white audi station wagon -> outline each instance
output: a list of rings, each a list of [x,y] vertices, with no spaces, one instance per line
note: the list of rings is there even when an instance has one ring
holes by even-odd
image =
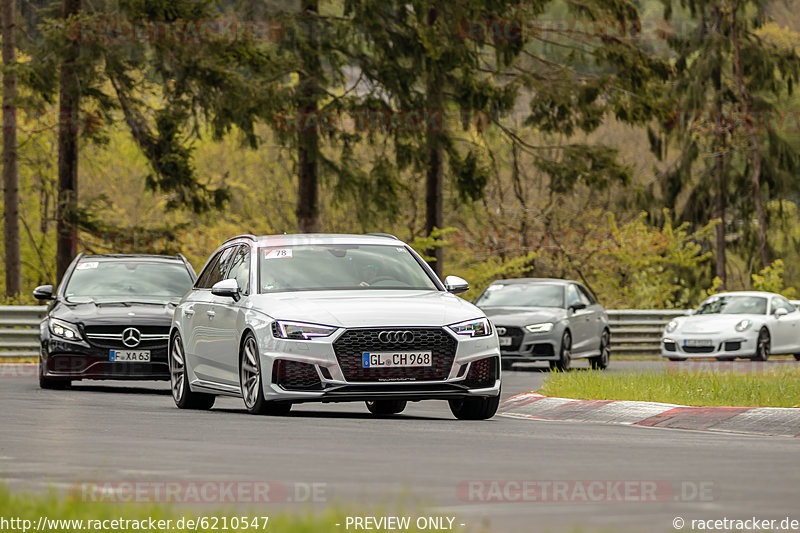
[[[376,416],[402,413],[408,401],[447,400],[453,414],[460,419],[491,419],[498,407],[501,383],[498,338],[484,312],[454,294],[469,290],[466,280],[448,275],[443,284],[414,249],[390,235],[341,235],[301,234],[268,236],[243,235],[226,241],[209,258],[193,287],[176,308],[170,334],[169,359],[172,395],[178,408],[210,409],[218,395],[241,397],[249,413],[285,415],[294,403],[362,401]]]

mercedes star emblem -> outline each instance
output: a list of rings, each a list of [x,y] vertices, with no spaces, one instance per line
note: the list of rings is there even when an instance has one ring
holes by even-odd
[[[141,334],[139,330],[135,328],[131,327],[126,329],[122,332],[122,341],[125,346],[132,348],[138,346],[141,340]]]

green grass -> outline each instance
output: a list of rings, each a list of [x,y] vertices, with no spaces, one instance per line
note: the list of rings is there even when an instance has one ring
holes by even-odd
[[[79,489],[63,494],[53,491],[46,494],[9,491],[7,487],[0,485],[0,518],[8,519],[12,518],[30,521],[27,531],[23,531],[22,522],[0,531],[9,531],[19,533],[37,533],[36,527],[40,518],[52,520],[83,520],[83,528],[78,528],[74,523],[48,527],[43,533],[91,532],[130,533],[177,533],[181,532],[236,533],[342,533],[345,529],[345,517],[386,516],[411,516],[409,533],[426,533],[414,526],[417,516],[446,516],[441,513],[430,513],[421,508],[411,512],[405,505],[399,510],[365,507],[353,508],[342,505],[329,504],[313,507],[302,504],[280,505],[280,510],[272,504],[247,504],[237,508],[202,505],[192,507],[149,502],[131,503],[108,503],[100,501],[84,501]],[[107,528],[102,530],[90,527],[87,521],[106,520],[171,520],[170,527],[149,529],[149,523],[143,523],[143,527],[132,526]],[[208,519],[196,528],[186,526],[186,520],[196,520],[204,517]],[[490,533],[486,527],[471,530],[481,533]],[[233,528],[233,520],[240,520],[241,527]],[[246,528],[243,524],[242,517],[246,517],[250,522]],[[184,527],[175,527],[180,519],[184,519]],[[455,525],[454,532],[465,531],[462,527]],[[223,530],[223,522],[229,526]],[[262,517],[268,517],[266,523]]]
[[[794,407],[800,405],[800,367],[793,366],[764,369],[754,366],[751,373],[720,372],[716,371],[670,369],[641,373],[629,371],[618,373],[579,370],[568,372],[554,372],[538,392],[544,395],[580,399],[605,400],[626,400],[647,401],[700,406]]]

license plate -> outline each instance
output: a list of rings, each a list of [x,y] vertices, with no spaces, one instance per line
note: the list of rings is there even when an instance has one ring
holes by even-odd
[[[150,362],[150,350],[110,350],[110,362]]]
[[[712,346],[712,340],[708,339],[685,339],[684,342],[684,346],[693,347],[705,347]]]
[[[512,338],[510,337],[498,337],[500,347],[501,346],[510,346],[512,343]]]
[[[423,351],[421,352],[366,352],[362,353],[362,368],[368,368],[415,367],[427,367],[432,366],[432,351]]]

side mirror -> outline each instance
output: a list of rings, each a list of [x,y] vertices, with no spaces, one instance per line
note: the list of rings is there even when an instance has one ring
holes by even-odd
[[[229,297],[236,301],[240,300],[240,289],[236,280],[234,279],[225,279],[214,284],[211,289],[213,295],[224,297]]]
[[[469,285],[467,281],[460,277],[451,275],[446,277],[444,281],[445,287],[448,292],[455,294],[461,293],[465,292],[469,290]]]
[[[54,298],[53,294],[54,288],[52,285],[42,285],[44,286],[39,286],[34,289],[33,294],[34,297],[39,300],[53,300]]]
[[[776,318],[779,318],[788,314],[788,311],[784,308],[778,308],[773,313]]]
[[[583,302],[576,302],[569,307],[574,311],[582,310],[587,308],[587,305]]]

